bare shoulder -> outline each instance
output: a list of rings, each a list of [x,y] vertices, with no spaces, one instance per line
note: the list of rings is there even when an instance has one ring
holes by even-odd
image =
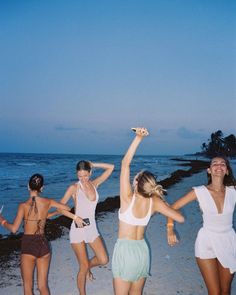
[[[153,208],[157,208],[157,206],[164,204],[164,205],[169,206],[169,204],[164,200],[157,196],[156,196],[152,198],[153,206]]]
[[[77,182],[72,184],[68,187],[68,191],[69,190],[74,193],[75,191],[76,193],[76,191],[80,186],[81,185]]]
[[[120,197],[120,206],[123,210],[123,207],[125,210],[127,206],[131,203],[133,195],[133,193],[129,193],[131,194],[128,194],[124,196]]]
[[[29,209],[29,205],[28,200],[27,201],[20,203],[18,206],[17,214],[20,214],[24,215],[27,209],[28,207]]]
[[[50,202],[51,200],[51,198],[49,198],[45,196],[46,197],[41,196],[39,199],[41,202],[46,203]]]
[[[28,200],[24,202],[21,202],[18,206],[18,210],[23,210],[27,207],[28,203]]]
[[[78,182],[74,183],[70,185],[69,186],[66,191],[66,195],[70,195],[70,196],[75,194],[79,186],[80,186]]]

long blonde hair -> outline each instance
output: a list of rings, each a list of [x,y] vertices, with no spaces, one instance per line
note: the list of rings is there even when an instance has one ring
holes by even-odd
[[[156,196],[164,200],[164,193],[165,191],[161,185],[159,184],[158,183],[155,176],[151,172],[147,171],[142,171],[136,175],[135,179],[137,182],[137,192],[146,198],[150,198],[154,196]]]

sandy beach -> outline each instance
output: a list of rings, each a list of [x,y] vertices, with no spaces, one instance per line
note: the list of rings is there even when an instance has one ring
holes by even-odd
[[[198,229],[201,227],[201,214],[198,207],[198,204],[195,202],[186,206],[183,210],[186,220],[182,225],[178,224],[176,228],[180,236],[180,241],[178,245],[172,248],[167,245],[166,237],[165,218],[159,214],[152,217],[146,232],[146,238],[150,246],[151,252],[151,268],[150,275],[146,282],[143,294],[148,295],[173,295],[177,294],[192,295],[206,295],[207,292],[194,258],[194,243]],[[49,284],[52,295],[74,295],[78,294],[76,286],[76,275],[78,268],[78,264],[69,243],[68,233],[70,231],[65,227],[62,237],[51,242],[52,250],[52,258],[49,276]],[[107,212],[98,217],[98,227],[105,242],[110,259],[110,262],[106,266],[93,269],[95,280],[87,283],[87,295],[113,295],[111,264],[112,251],[117,237],[118,221],[117,210],[114,212]],[[0,295],[18,295],[22,294],[22,284],[20,275],[19,262],[19,256],[18,254],[11,260],[7,269],[1,269],[1,282]],[[189,190],[194,185],[204,184],[206,180],[205,172],[201,172],[190,177],[184,179],[179,183],[172,186],[168,191],[167,201],[171,203]],[[234,278],[232,290],[232,294],[236,294],[236,281]],[[39,294],[36,289],[35,294]]]

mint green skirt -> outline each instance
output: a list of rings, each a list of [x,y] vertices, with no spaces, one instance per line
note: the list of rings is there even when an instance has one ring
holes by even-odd
[[[144,239],[138,240],[118,239],[115,245],[113,253],[112,262],[112,270],[114,278],[120,278],[125,281],[133,282],[139,280],[139,279],[148,277],[149,273],[150,263],[150,256],[148,247]]]

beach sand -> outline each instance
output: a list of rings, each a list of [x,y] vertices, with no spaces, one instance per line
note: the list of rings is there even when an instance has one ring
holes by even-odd
[[[207,293],[205,286],[195,261],[194,254],[194,244],[198,229],[201,227],[201,214],[196,201],[186,206],[182,211],[186,218],[185,224],[177,224],[176,228],[180,236],[180,241],[178,245],[174,247],[169,247],[166,238],[166,219],[159,214],[152,217],[146,232],[146,237],[151,249],[151,276],[147,278],[143,294],[146,295],[175,295],[179,294],[188,295],[206,295]],[[69,243],[69,230],[65,228],[64,235],[60,238],[51,242],[52,250],[52,258],[49,277],[49,284],[52,295],[74,295],[78,294],[76,283],[76,276],[78,269],[78,264]],[[98,218],[98,226],[107,248],[109,254],[110,262],[105,266],[93,269],[95,280],[87,283],[87,295],[113,295],[111,264],[112,251],[117,238],[118,224],[117,211],[105,213]],[[11,266],[6,269],[1,269],[1,280],[0,295],[18,295],[23,294],[19,266],[19,254],[11,262]],[[188,191],[194,185],[204,184],[206,181],[206,176],[205,172],[201,172],[185,179],[171,187],[168,191],[167,201],[171,203]],[[232,290],[232,294],[236,294],[236,281],[234,278]],[[35,294],[39,294],[36,289]]]

